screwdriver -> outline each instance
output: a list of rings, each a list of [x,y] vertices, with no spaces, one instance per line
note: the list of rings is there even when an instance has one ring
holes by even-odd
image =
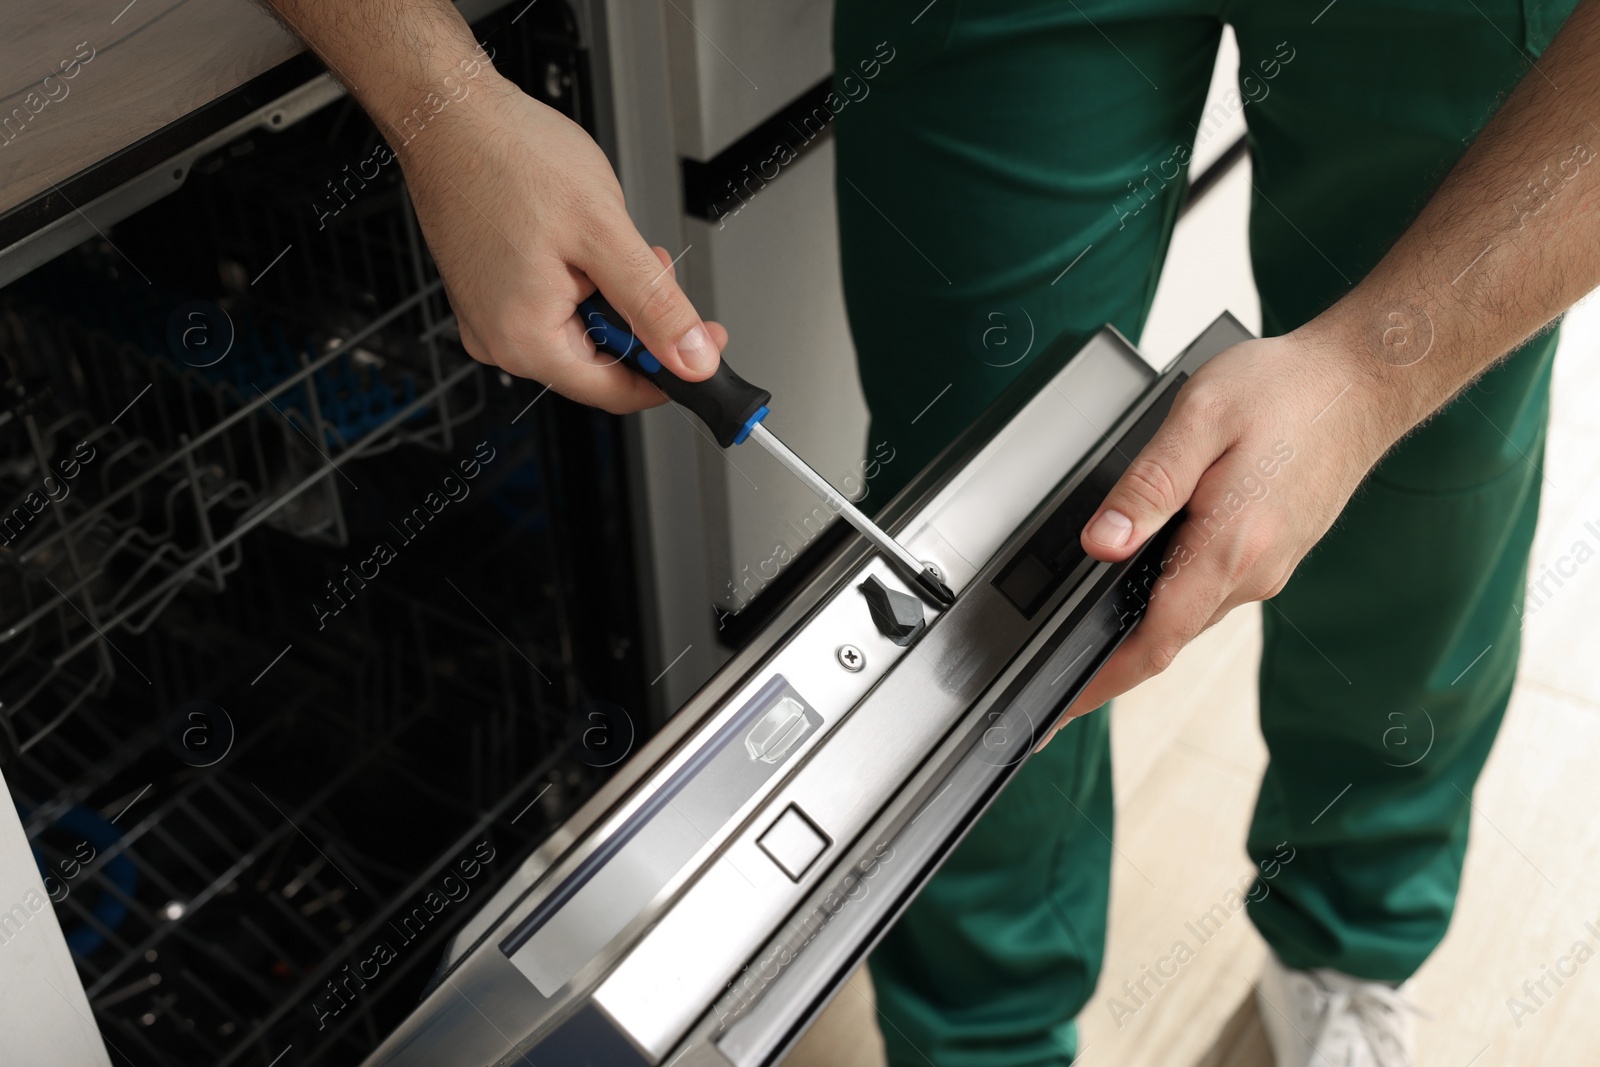
[[[719,446],[726,449],[753,439],[811,489],[903,571],[931,599],[944,607],[954,603],[955,595],[930,566],[923,563],[868,518],[762,423],[769,412],[770,392],[745,382],[723,358],[713,376],[701,382],[687,382],[668,370],[627,330],[615,325],[614,311],[598,293],[579,304],[579,315],[597,349],[611,353],[655,384],[672,400],[699,416]]]

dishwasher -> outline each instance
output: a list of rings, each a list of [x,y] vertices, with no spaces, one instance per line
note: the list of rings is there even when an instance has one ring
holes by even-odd
[[[157,175],[182,186],[109,226],[76,181],[59,187],[93,231],[57,249],[32,202],[0,218],[7,277],[0,308],[0,768],[22,828],[1,843],[0,992],[13,1005],[33,986],[69,1020],[87,1016],[111,1063],[145,1066],[357,1064],[411,1011],[452,935],[616,768],[611,748],[592,744],[597,719],[650,732],[623,422],[480,366],[464,353],[396,168],[363,166],[381,141],[373,125],[305,60],[196,115],[225,134]],[[585,75],[573,10],[549,1],[512,22],[516,7],[475,23],[504,72],[542,101],[588,123]],[[361,959],[390,924],[398,958],[324,1026],[311,1007],[339,967]],[[64,973],[27,968],[24,957],[50,911],[60,928]],[[105,1059],[22,1052],[9,1019],[0,1061],[85,1065]],[[116,53],[103,47],[78,76],[67,110]],[[228,110],[259,109],[257,124],[233,134]],[[36,866],[42,884],[26,893],[8,878]],[[118,182],[151,162],[112,158]],[[43,262],[10,269],[17,248]]]
[[[0,296],[0,761],[20,832],[0,836],[0,991],[38,994],[94,1037],[95,1057],[40,1053],[36,1062],[189,1065],[768,1065],[781,1059],[1140,617],[1164,565],[1162,535],[1122,565],[1088,559],[1077,533],[1198,365],[1249,334],[1225,315],[1159,372],[1114,330],[1044,348],[987,411],[876,515],[958,595],[949,607],[925,599],[859,537],[837,524],[747,613],[724,663],[682,706],[662,708],[648,629],[631,422],[569,403],[467,358],[396,167],[365,177],[380,135],[302,56],[248,91],[170,171],[122,161],[176,187],[99,227],[85,239],[59,239],[32,203],[0,217],[0,260],[28,245]],[[472,23],[503,74],[593,131],[599,118],[580,3],[491,9]],[[47,940],[66,970],[27,965]],[[364,176],[354,184],[327,179],[346,160]],[[44,900],[11,877],[36,868]]]
[[[1081,549],[1079,532],[1138,450],[1152,437],[1186,378],[1205,360],[1251,335],[1225,314],[1158,375],[1118,333],[1106,327],[1080,348],[1061,343],[1043,351],[976,422],[885,507],[886,528],[958,593],[953,605],[938,608],[858,536],[842,546],[751,641],[545,844],[454,939],[418,1010],[366,1061],[371,1065],[480,1064],[766,1067],[782,1057],[1143,615],[1150,595],[1171,563],[1163,531],[1122,564],[1096,562]]]

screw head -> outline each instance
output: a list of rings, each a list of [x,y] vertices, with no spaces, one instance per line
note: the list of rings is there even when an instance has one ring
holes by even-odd
[[[836,658],[839,664],[846,670],[853,673],[861,671],[865,665],[865,657],[859,648],[850,644],[842,644],[836,651]]]

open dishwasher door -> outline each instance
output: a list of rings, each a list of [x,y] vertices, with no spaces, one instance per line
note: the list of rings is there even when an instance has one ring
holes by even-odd
[[[1103,329],[1075,352],[1049,349],[879,515],[887,530],[939,570],[958,598],[947,610],[928,602],[855,535],[748,645],[536,853],[460,935],[421,1005],[366,1063],[398,1067],[474,1067],[532,1061],[540,1066],[771,1065],[783,1055],[916,894],[1140,617],[1163,564],[1164,533],[1123,564],[1095,562],[1078,545],[1081,527],[1165,415],[1184,380],[1205,360],[1251,335],[1225,314],[1158,375],[1114,329]]]

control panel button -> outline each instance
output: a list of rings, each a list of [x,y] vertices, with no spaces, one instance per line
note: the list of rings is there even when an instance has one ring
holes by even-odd
[[[792,803],[757,841],[759,847],[794,881],[798,881],[829,845],[828,838]]]
[[[866,601],[875,626],[881,634],[900,646],[907,646],[926,626],[923,604],[919,597],[889,588],[873,574],[858,586]]]

